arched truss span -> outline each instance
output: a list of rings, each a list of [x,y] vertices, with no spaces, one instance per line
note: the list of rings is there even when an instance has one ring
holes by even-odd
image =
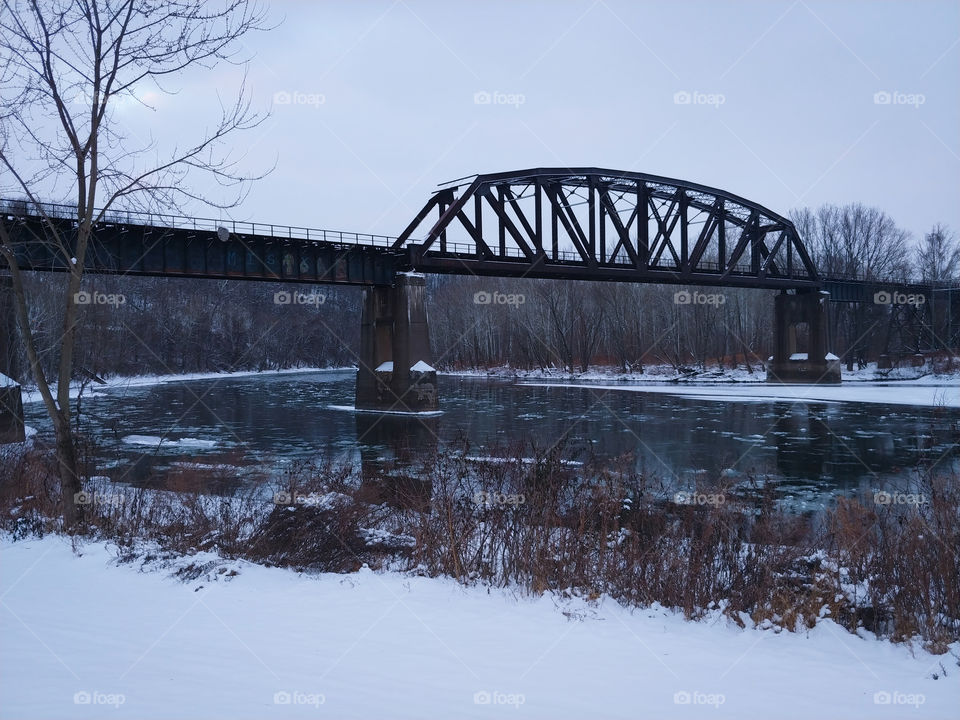
[[[593,168],[544,168],[480,175],[447,185],[434,194],[396,241],[394,248],[408,248],[414,269],[421,271],[523,277],[542,277],[800,289],[820,286],[819,276],[793,224],[788,219],[746,199],[718,189],[654,175]]]

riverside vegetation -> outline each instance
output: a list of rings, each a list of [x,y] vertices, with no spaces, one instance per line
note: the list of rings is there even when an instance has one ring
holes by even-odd
[[[278,478],[251,480],[241,491],[210,495],[211,471],[181,469],[173,492],[123,486],[95,476],[85,481],[80,523],[70,532],[74,540],[115,542],[121,559],[189,556],[200,552],[303,571],[349,573],[364,566],[520,589],[530,593],[552,592],[594,598],[606,596],[630,607],[659,603],[695,618],[720,611],[738,623],[799,632],[827,616],[854,633],[865,630],[896,641],[917,641],[938,654],[960,638],[960,492],[956,473],[917,467],[915,483],[902,493],[880,493],[860,498],[838,498],[833,506],[807,516],[780,510],[773,487],[757,484],[753,489],[705,480],[680,494],[633,470],[632,458],[602,465],[564,461],[562,446],[540,451],[517,443],[485,459],[472,457],[467,444],[405,464],[368,469],[322,461],[296,464]],[[25,450],[0,449],[0,527],[17,539],[62,532],[59,482],[52,454],[38,444]]]

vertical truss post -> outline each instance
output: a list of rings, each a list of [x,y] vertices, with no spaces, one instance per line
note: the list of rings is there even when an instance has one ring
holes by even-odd
[[[538,252],[538,256],[544,255],[542,205],[541,186],[538,178],[534,185],[535,211],[535,225],[536,247]]]
[[[482,238],[482,234],[483,230],[482,226],[483,216],[483,210],[482,203],[483,199],[482,194],[478,193],[474,195],[474,226],[476,229],[477,236]],[[477,243],[477,250],[479,254],[479,243]],[[504,253],[501,245],[501,255]]]
[[[647,271],[649,264],[649,229],[650,211],[648,194],[646,185],[644,181],[640,180],[637,183],[637,221],[638,225],[637,240],[638,245],[637,252],[640,262],[640,270]]]
[[[721,198],[718,213],[718,268],[721,273],[726,272],[726,215],[725,200]]]
[[[597,250],[597,230],[595,180],[592,176],[588,178],[587,188],[588,196],[588,235],[589,255],[595,260],[599,259],[602,260],[602,256],[598,259]]]
[[[599,253],[599,259],[601,263],[607,262],[606,239],[606,235],[607,213],[605,203],[600,202],[598,210],[599,214],[598,223]],[[611,262],[614,258],[610,258]],[[591,193],[591,198],[594,196]]]
[[[440,246],[441,252],[447,252],[447,236],[446,227],[444,227],[440,234]],[[448,206],[442,199],[438,204],[438,220],[442,218]]]
[[[690,270],[688,242],[688,215],[687,211],[688,205],[686,193],[681,189],[679,198],[678,211],[680,214],[680,243],[681,247],[680,262],[680,270],[681,274],[689,274]]]
[[[505,223],[498,217],[498,236],[499,252],[501,257],[506,256],[506,230]],[[504,189],[502,185],[498,185],[497,190],[497,201],[501,209],[505,211],[505,202],[504,204],[505,194]],[[478,232],[480,229],[478,226]]]
[[[558,247],[558,210],[556,195],[552,192],[549,198],[551,210],[551,238],[552,260],[557,261],[559,256]]]

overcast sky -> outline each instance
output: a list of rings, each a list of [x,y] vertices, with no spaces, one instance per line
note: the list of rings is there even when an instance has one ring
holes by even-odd
[[[470,174],[544,166],[594,166],[659,174],[723,188],[783,213],[797,207],[857,201],[884,209],[916,236],[938,221],[960,228],[960,2],[945,2],[620,2],[605,0],[578,2],[273,2],[267,5],[276,29],[247,38],[245,46],[253,56],[247,77],[255,107],[273,110],[265,124],[237,139],[252,171],[277,164],[271,175],[258,183],[233,217],[395,235],[406,225],[438,183]],[[198,84],[183,83],[180,94],[157,105],[154,133],[186,131],[208,108],[214,87],[228,98],[238,82],[238,69],[221,68]]]

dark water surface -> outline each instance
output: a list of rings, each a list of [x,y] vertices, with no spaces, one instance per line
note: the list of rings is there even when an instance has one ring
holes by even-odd
[[[523,440],[545,449],[563,437],[570,460],[629,456],[639,470],[681,490],[702,477],[723,477],[746,484],[774,482],[785,500],[800,509],[818,507],[838,493],[849,494],[884,487],[903,487],[917,463],[939,461],[938,468],[960,467],[957,450],[959,410],[870,403],[801,401],[712,401],[661,394],[557,385],[532,386],[497,380],[440,376],[441,416],[423,419],[352,412],[355,375],[351,370],[196,380],[138,387],[99,389],[82,401],[82,429],[96,440],[97,466],[115,480],[147,485],[177,469],[218,466],[265,469],[272,473],[294,461],[322,456],[356,462],[390,457],[398,446],[431,452],[467,438],[474,456]],[[27,423],[47,434],[49,426],[41,403],[26,404]]]

